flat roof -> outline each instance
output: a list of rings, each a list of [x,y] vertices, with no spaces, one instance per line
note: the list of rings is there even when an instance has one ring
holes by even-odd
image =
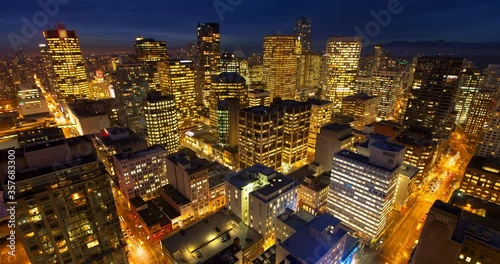
[[[273,199],[276,196],[267,197],[281,189],[291,185],[293,186],[301,184],[297,182],[292,178],[287,176],[281,175],[277,175],[277,176],[269,180],[269,184],[266,185],[261,188],[254,191],[250,193],[252,195],[264,201],[265,201],[269,200],[267,198]],[[266,197],[266,200],[263,200],[264,197]]]
[[[244,250],[264,238],[255,230],[245,225],[244,223],[228,210],[224,210],[224,212],[220,211],[200,221],[195,223],[180,231],[162,240],[163,247],[170,252],[173,257],[180,260],[179,262],[192,263],[200,263],[208,260],[232,244],[234,238],[238,237],[240,240],[241,249]],[[221,241],[221,237],[228,233],[231,238],[224,242]],[[200,257],[197,257],[195,252],[199,252]]]
[[[320,259],[345,236],[349,233],[349,232],[340,225],[341,221],[338,219],[326,213],[319,216],[301,228],[294,234],[280,244],[285,249],[294,257],[303,260],[311,261],[312,260],[317,261]],[[320,235],[316,237],[312,236],[310,229],[312,229],[320,233]],[[333,231],[330,227],[333,227]]]
[[[145,141],[145,140],[136,133],[129,128],[120,127],[116,127],[114,128],[110,128],[106,129],[107,132],[112,134],[112,135],[108,135],[105,131],[95,134],[94,136],[104,143],[105,146],[120,146],[129,145],[136,142]],[[115,139],[111,138],[114,135],[125,134],[128,133],[128,136],[126,137]]]
[[[285,212],[284,212],[277,217],[276,220],[280,221],[291,227],[295,230],[299,229],[311,221],[315,218],[315,216],[305,211],[301,210],[294,213],[294,211],[286,207]]]
[[[115,154],[114,156],[118,161],[132,159],[149,155],[162,152],[166,152],[165,148],[161,146],[157,145],[152,145],[154,146],[149,147],[146,149],[132,152],[122,153]]]
[[[360,100],[365,101],[370,100],[378,97],[376,96],[371,96],[365,93],[358,93],[356,94],[344,97],[343,100]]]
[[[310,98],[306,101],[309,103],[313,105],[314,106],[318,106],[334,104],[333,103],[332,101],[324,100],[316,98]]]
[[[479,156],[473,156],[469,163],[467,167],[467,169],[475,169],[487,172],[493,174],[500,175],[500,160],[498,159],[487,158]],[[494,170],[499,170],[495,173]],[[491,169],[486,169],[486,168],[490,168]]]
[[[273,114],[280,112],[278,109],[260,105],[261,106],[256,106],[248,108],[241,109],[240,111],[251,113],[257,115],[263,116]]]
[[[363,163],[372,167],[380,169],[385,171],[392,172],[397,168],[400,166],[393,167],[395,168],[391,170],[390,170],[384,167],[379,166],[371,163],[369,161],[369,157],[362,155],[356,153],[351,151],[345,150],[341,150],[341,151],[335,154],[335,156],[339,156],[351,159],[352,160]]]
[[[326,129],[337,132],[344,131],[344,130],[351,129],[351,127],[352,126],[343,124],[337,123],[331,123],[323,126],[321,129]]]
[[[173,200],[176,204],[181,205],[185,205],[190,203],[191,201],[186,197],[179,192],[176,188],[169,184],[168,184],[161,187],[162,191]]]
[[[256,175],[261,174],[268,176],[268,178],[278,173],[274,170],[261,164],[254,164],[254,165],[248,168],[242,170],[235,174],[230,176],[226,181],[238,188],[241,189],[250,183],[257,181],[257,179]]]
[[[401,145],[386,141],[378,141],[373,143],[372,142],[371,146],[387,151],[398,152],[404,149],[406,147]]]

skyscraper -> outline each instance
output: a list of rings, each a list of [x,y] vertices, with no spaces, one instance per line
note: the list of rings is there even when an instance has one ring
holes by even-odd
[[[434,138],[447,138],[451,133],[455,119],[454,110],[455,105],[454,103],[459,87],[459,79],[464,63],[464,58],[438,57],[420,57],[417,62],[416,69],[410,90],[410,94],[403,124],[409,127],[421,127],[432,131]]]
[[[31,263],[128,263],[125,246],[109,178],[103,165],[92,155],[92,144],[87,137],[78,137],[73,139],[55,141],[27,147],[16,151],[16,205],[16,236],[22,243]],[[7,166],[7,151],[0,160]]]
[[[167,49],[165,41],[157,41],[153,39],[146,39],[142,37],[138,37],[134,44],[135,49],[138,60],[144,62],[152,62],[165,61],[167,58]]]
[[[312,105],[311,110],[311,121],[309,134],[308,145],[308,158],[311,159],[313,158],[315,153],[317,136],[320,131],[321,127],[331,122],[333,110],[333,106],[332,102],[324,100],[316,99],[309,99],[308,102]]]
[[[228,98],[217,102],[217,118],[218,126],[217,124],[218,141],[220,145],[234,147],[238,146],[239,121],[239,117],[240,103],[238,98]]]
[[[468,68],[465,72],[461,73],[460,78],[459,88],[457,94],[455,106],[455,111],[457,112],[456,121],[459,124],[465,124],[468,115],[470,110],[471,105],[474,101],[473,100],[474,96],[485,86],[485,76],[476,71]]]
[[[318,87],[319,89],[321,75],[322,57],[323,57],[321,53],[304,53],[300,55],[299,73],[299,77],[298,86],[299,89],[307,87]]]
[[[170,95],[161,95],[161,92],[150,92],[147,97],[144,103],[144,109],[147,133],[147,138],[149,146],[156,145],[164,146],[167,154],[171,154],[177,152],[179,147],[179,137],[176,107],[175,105],[174,96]]]
[[[84,63],[79,41],[78,37],[75,31],[70,31],[65,29],[64,25],[58,25],[56,29],[44,31],[43,34],[47,44],[47,49],[51,59],[55,74],[55,84],[58,88],[60,96],[65,100],[75,98],[79,99],[84,98],[89,94],[89,87]]]
[[[311,24],[311,20],[307,18],[302,16],[302,17],[297,18],[295,24],[295,34],[301,43],[301,54],[306,53],[311,51],[311,37],[312,31]]]
[[[232,53],[222,53],[221,56],[220,63],[220,67],[219,69],[221,73],[226,72],[232,72],[240,74],[241,73],[240,68],[240,64],[238,60],[234,54]]]
[[[477,92],[472,99],[468,111],[467,116],[465,120],[464,129],[467,134],[470,137],[469,140],[476,141],[485,128],[485,124],[491,117],[497,98],[496,90],[494,89],[483,88],[483,89]]]
[[[146,136],[146,126],[143,108],[143,102],[146,98],[149,91],[149,84],[148,79],[150,75],[150,69],[143,64],[139,63],[137,64],[121,64],[117,66],[117,81],[115,90],[116,98],[119,102],[119,118],[121,125],[131,128],[135,132],[142,136]]]
[[[330,194],[328,198],[328,206],[331,214],[340,219],[348,226],[361,233],[366,242],[370,242],[378,237],[386,227],[388,214],[390,213],[393,207],[395,190],[400,168],[403,158],[405,147],[387,142],[381,141],[369,144],[369,157],[364,156],[347,150],[343,150],[334,155],[330,186]]]
[[[203,94],[204,96],[202,99],[205,106],[209,106],[208,97],[212,76],[213,75],[219,74],[220,58],[220,40],[219,23],[198,23],[197,37],[199,68],[199,86],[197,90],[197,94]]]
[[[257,106],[261,105],[266,106],[270,106],[270,95],[269,91],[263,89],[260,89],[256,90],[252,90],[248,92],[249,102],[249,107]]]
[[[368,94],[368,95],[380,97],[380,103],[378,107],[378,117],[385,119],[392,118],[394,114],[396,108],[398,96],[400,93],[402,86],[402,72],[395,70],[373,70],[371,78],[369,85],[365,89],[361,89],[358,87],[356,87],[356,92],[363,92]]]
[[[311,118],[311,104],[305,102],[301,102],[290,100],[284,100],[276,103],[275,107],[284,112],[283,135],[283,146],[282,163],[283,171],[286,172],[290,169],[294,168],[299,168],[305,161],[307,157],[307,145],[309,137],[309,133]]]
[[[380,103],[380,97],[374,96],[370,96],[366,94],[362,93],[358,93],[353,95],[347,96],[342,99],[342,114],[354,117],[353,128],[360,130],[366,125],[376,121],[378,107]]]
[[[239,123],[239,146],[238,150],[240,154],[240,168],[245,169],[257,163],[261,164],[279,171],[281,170],[283,144],[284,112],[274,108],[263,106],[257,106],[240,110]]]
[[[359,62],[361,51],[362,37],[331,37],[328,41],[326,46],[325,63],[325,77],[326,79],[323,87],[327,100],[332,101],[334,105],[334,112],[337,113],[340,111],[342,103],[342,98],[352,94],[355,82],[355,78],[357,74],[359,66]]]
[[[197,117],[196,106],[196,96],[195,75],[195,71],[193,63],[191,60],[169,60],[166,62],[159,62],[160,84],[162,93],[174,95],[177,111],[179,128],[182,129],[189,127],[194,123]]]
[[[241,109],[248,106],[248,89],[246,84],[246,80],[239,74],[234,72],[225,72],[213,77],[212,83],[210,89],[210,101],[209,99],[210,106],[209,110],[210,118],[210,125],[213,130],[217,132],[217,106],[218,101],[223,100],[229,98],[238,98]]]
[[[476,155],[484,157],[491,157],[495,158],[500,157],[500,108],[497,100],[497,105],[493,111],[491,116],[487,122],[484,130],[480,137],[478,146],[477,147]]]
[[[283,99],[294,99],[297,88],[298,80],[298,68],[300,48],[300,44],[294,36],[285,36],[275,35],[264,37],[263,72],[263,80],[271,94],[271,98],[280,97]]]

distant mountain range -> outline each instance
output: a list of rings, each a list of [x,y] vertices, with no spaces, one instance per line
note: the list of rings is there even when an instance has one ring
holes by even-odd
[[[489,64],[500,64],[500,42],[478,43],[451,42],[445,41],[417,41],[413,42],[403,41],[394,41],[396,42],[383,43],[379,44],[389,51],[393,57],[400,56],[404,58],[410,58],[413,56],[419,55],[428,56],[441,54],[442,55],[448,55],[462,57],[474,62],[481,68],[485,67]],[[373,45],[363,49],[363,54],[367,55],[371,52]]]

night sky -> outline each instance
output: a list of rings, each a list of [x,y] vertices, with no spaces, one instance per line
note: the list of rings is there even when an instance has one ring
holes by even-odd
[[[374,19],[369,11],[387,10],[388,3],[395,0],[354,0],[348,1],[326,0],[322,1],[308,0],[216,0],[144,0],[140,1],[124,0],[41,0],[41,2],[53,1],[68,2],[60,5],[60,10],[41,30],[60,22],[65,23],[67,28],[78,32],[83,49],[104,46],[113,46],[132,48],[135,37],[142,36],[167,41],[168,47],[184,47],[187,42],[195,41],[197,22],[219,22],[221,26],[221,40],[223,49],[231,51],[240,48],[247,52],[260,51],[262,48],[263,36],[275,33],[292,34],[295,18],[303,15],[313,20],[313,50],[323,50],[327,37],[333,35],[356,35],[355,26],[363,30],[366,24]],[[380,33],[372,39],[372,43],[381,43],[399,40],[413,41],[422,40],[438,40],[472,42],[500,42],[500,17],[497,13],[500,9],[500,0],[400,0],[401,12],[393,15],[387,27],[381,27]],[[26,17],[31,21],[35,13],[43,10],[38,4],[38,0],[4,0],[0,9],[0,50],[13,52],[8,36],[10,32],[22,36],[23,22],[20,18]],[[44,43],[41,32],[35,37],[28,38],[27,48],[35,47],[39,43]],[[231,9],[225,12],[222,21],[214,7],[214,2]],[[231,7],[230,3],[236,3],[236,7]]]

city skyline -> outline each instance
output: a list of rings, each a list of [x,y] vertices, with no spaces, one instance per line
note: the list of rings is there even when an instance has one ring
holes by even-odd
[[[368,1],[361,3],[331,3],[325,2],[310,6],[306,5],[297,8],[299,2],[286,5],[279,1],[258,3],[253,2],[216,0],[212,2],[208,1],[192,1],[194,6],[181,3],[165,3],[157,0],[146,6],[136,6],[130,2],[121,2],[109,1],[105,3],[88,1],[84,3],[73,1],[59,5],[58,12],[48,13],[50,18],[46,20],[40,18],[34,27],[39,33],[29,37],[23,45],[29,50],[35,49],[42,40],[41,31],[51,28],[58,23],[65,23],[68,27],[78,31],[84,49],[94,49],[98,47],[119,47],[125,49],[132,49],[131,41],[140,36],[167,41],[167,47],[179,48],[196,39],[196,22],[212,22],[221,24],[221,42],[223,50],[231,51],[240,49],[247,53],[262,51],[262,37],[276,33],[293,34],[295,20],[302,15],[312,20],[312,50],[319,51],[324,50],[326,41],[331,36],[347,36],[367,34],[366,26],[373,21],[379,23],[379,32],[367,35],[371,44],[383,43],[395,41],[434,41],[438,40],[468,42],[500,42],[500,35],[491,33],[500,25],[500,20],[493,11],[500,4],[493,1],[448,1],[432,2],[432,9],[429,1],[419,2],[391,0],[383,3]],[[0,41],[0,50],[11,53],[13,50],[8,35],[12,33],[25,37],[22,32],[24,22],[23,17],[33,24],[33,16],[39,12],[45,12],[42,6],[21,2],[12,2],[3,10],[2,21],[5,26],[0,33],[5,36]],[[391,4],[394,11],[387,20],[383,15]],[[139,19],[124,19],[134,15]],[[468,34],[461,34],[469,28]],[[416,27],[420,30],[408,30]]]

